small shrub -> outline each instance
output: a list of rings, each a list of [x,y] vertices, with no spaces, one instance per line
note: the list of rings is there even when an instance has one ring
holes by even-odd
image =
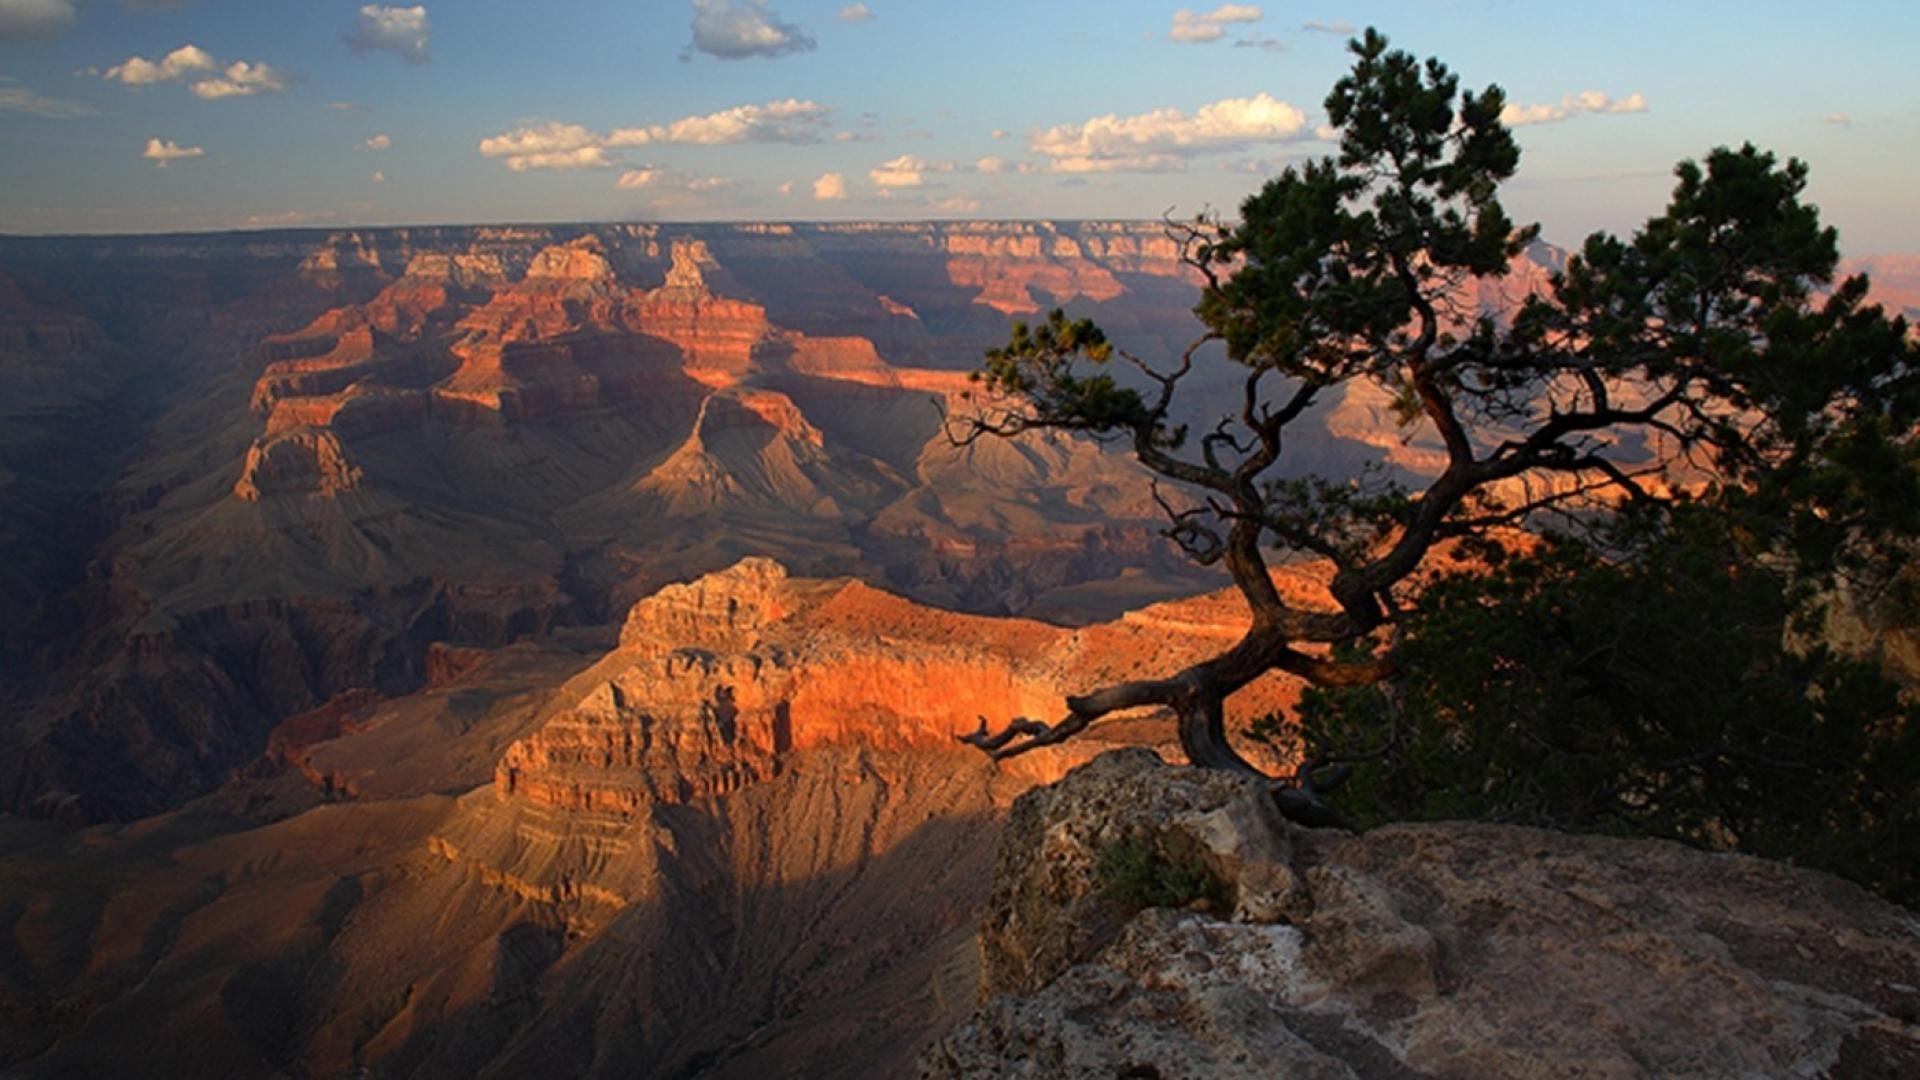
[[[1224,892],[1221,884],[1207,868],[1194,861],[1167,859],[1141,838],[1126,838],[1109,843],[1101,849],[1095,867],[1096,878],[1102,894],[1119,905],[1135,910],[1154,907],[1191,907],[1215,908],[1221,906]]]

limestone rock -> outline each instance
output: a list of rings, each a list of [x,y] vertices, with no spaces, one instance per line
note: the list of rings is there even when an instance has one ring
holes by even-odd
[[[1006,827],[997,869],[994,898],[982,923],[985,988],[990,993],[1031,993],[1071,965],[1091,957],[1117,932],[1126,914],[1099,894],[1095,868],[1103,847],[1126,839],[1141,842],[1171,859],[1199,863],[1231,890],[1231,902],[1271,919],[1292,907],[1299,888],[1288,868],[1288,836],[1259,779],[1209,770],[1162,770],[1158,756],[1141,748],[1106,754],[1071,774],[1071,782],[1037,790],[1017,801]]]
[[[1259,809],[1259,784],[1169,768],[1141,753],[1114,753],[1017,802],[1005,834],[982,936],[985,994],[997,995],[921,1059],[925,1076],[1318,1076],[1367,1077],[1912,1076],[1920,1069],[1920,917],[1831,877],[1749,857],[1702,853],[1671,843],[1574,836],[1477,823],[1402,825],[1359,836],[1300,830]],[[1119,926],[1086,869],[1115,834],[1144,831],[1194,844],[1185,854],[1243,892],[1259,865],[1293,886],[1283,905],[1225,913],[1150,910]]]
[[[242,501],[256,502],[264,497],[279,494],[302,494],[330,497],[358,488],[363,472],[349,457],[335,433],[324,429],[298,429],[270,438],[257,441],[249,450],[240,479],[235,484],[234,495]]]

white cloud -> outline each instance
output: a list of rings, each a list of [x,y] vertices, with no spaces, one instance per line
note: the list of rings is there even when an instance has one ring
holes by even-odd
[[[405,7],[368,4],[360,7],[356,27],[345,39],[354,52],[387,51],[401,57],[410,63],[423,64],[429,59],[427,47],[430,30],[428,10],[424,5]]]
[[[1227,98],[1200,107],[1191,116],[1177,109],[1168,108],[1125,118],[1110,114],[1080,123],[1055,126],[1029,135],[1029,148],[1049,159],[1048,168],[1056,172],[1174,171],[1183,168],[1186,158],[1200,154],[1231,151],[1297,138],[1306,126],[1305,114],[1293,106],[1263,92],[1251,98]]]
[[[843,174],[831,172],[822,175],[813,182],[812,188],[813,196],[816,200],[826,201],[843,200],[848,196]]]
[[[509,169],[516,172],[545,169],[564,170],[610,168],[616,163],[607,156],[604,137],[579,125],[551,122],[537,127],[524,127],[508,133],[484,139],[479,146],[480,153],[487,157],[502,158]]]
[[[177,80],[196,73],[215,70],[219,65],[209,53],[195,45],[186,44],[167,54],[157,62],[134,56],[104,71],[102,78],[132,86],[148,85]]]
[[[385,183],[386,177],[384,171],[376,171],[372,174],[371,179],[373,183]]]
[[[511,157],[570,150],[596,145],[603,141],[603,137],[580,125],[550,122],[537,127],[523,127],[511,132],[484,139],[479,146],[481,155],[491,157]]]
[[[264,63],[250,64],[244,61],[237,61],[227,67],[221,75],[192,83],[192,93],[203,100],[217,100],[226,98],[252,96],[259,93],[276,93],[285,89],[285,78],[279,71]]]
[[[76,14],[74,0],[0,0],[0,41],[13,41],[56,37],[67,30],[74,22]]]
[[[803,27],[785,22],[767,7],[766,0],[693,0],[692,49],[723,59],[771,58],[815,49],[816,43]]]
[[[1169,34],[1172,41],[1190,43],[1206,43],[1220,40],[1224,35],[1228,24],[1259,22],[1263,17],[1263,10],[1256,5],[1224,4],[1212,11],[1201,13],[1188,9],[1181,9],[1174,14]]]
[[[923,186],[924,174],[928,169],[927,163],[912,155],[902,155],[869,170],[869,179],[877,186],[883,188],[906,188]]]
[[[615,184],[620,190],[635,190],[655,185],[667,170],[651,166],[624,171]]]
[[[101,73],[105,80],[136,87],[191,79],[190,90],[202,100],[216,100],[284,91],[287,80],[282,72],[268,64],[240,60],[224,66],[205,50],[189,42],[155,61],[135,55]]]
[[[876,17],[866,4],[857,2],[842,7],[837,14],[840,21],[852,23],[861,23],[871,21]]]
[[[383,133],[369,137],[361,144],[363,149],[374,151],[383,151],[389,149],[392,145],[391,137]]]
[[[507,156],[505,163],[511,171],[553,170],[566,171],[611,168],[617,163],[608,157],[604,148],[596,146],[585,146],[566,150],[545,151]]]
[[[24,87],[0,85],[0,112],[15,112],[50,119],[65,119],[98,115],[100,111],[85,102],[49,97]],[[14,82],[9,78],[0,76],[0,84]]]
[[[877,166],[868,172],[869,180],[885,194],[887,189],[914,188],[926,186],[928,174],[944,174],[1005,171],[1006,163],[999,158],[984,158],[971,164],[947,160],[928,161],[911,154],[904,154]]]
[[[1843,112],[1833,112],[1822,115],[1819,122],[1824,125],[1844,127],[1851,127],[1852,121],[1850,114]]]
[[[759,105],[744,105],[701,116],[689,116],[667,124],[616,130],[608,135],[609,146],[636,146],[654,144],[712,145],[738,143],[809,143],[818,141],[832,110],[815,102],[787,99]]]
[[[1302,29],[1306,31],[1348,36],[1356,33],[1356,27],[1351,23],[1341,20],[1332,21],[1310,20],[1303,25]]]
[[[959,215],[977,213],[982,205],[978,199],[968,196],[956,195],[928,204],[928,208],[934,212]]]
[[[790,196],[793,192],[795,185],[793,181],[789,180],[783,182],[777,186],[776,192],[783,197]]]
[[[1004,129],[995,128],[990,133],[990,137],[994,140],[998,141],[1007,137],[1009,133]]]
[[[622,190],[647,190],[657,192],[672,192],[684,194],[698,194],[721,190],[732,186],[732,182],[722,177],[701,176],[659,166],[642,166],[622,173],[615,185]]]
[[[987,175],[996,175],[1005,172],[1007,168],[1007,162],[999,157],[989,156],[978,159],[974,166],[977,172]]]
[[[526,126],[482,140],[478,149],[483,156],[503,159],[513,171],[544,168],[601,168],[616,164],[607,151],[655,145],[716,145],[746,143],[809,143],[818,141],[832,110],[815,102],[790,99],[761,105],[745,105],[702,116],[690,116],[668,123],[597,132],[581,125],[557,122]]]
[[[170,140],[151,138],[141,156],[145,159],[155,161],[157,168],[164,169],[173,161],[203,157],[205,153],[204,148],[197,146],[183,147]]]
[[[1601,115],[1646,112],[1649,106],[1643,94],[1636,92],[1622,99],[1615,99],[1603,92],[1588,89],[1579,93],[1565,95],[1558,104],[1507,105],[1500,116],[1501,121],[1511,127],[1560,122],[1579,115]]]

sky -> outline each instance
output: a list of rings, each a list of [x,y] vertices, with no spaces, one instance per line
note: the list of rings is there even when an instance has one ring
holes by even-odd
[[[1920,4],[1912,0],[1807,2],[1427,0],[1196,5],[1110,0],[452,0],[386,6],[340,0],[0,0],[0,233],[92,233],[501,222],[1147,218],[1231,210],[1278,169],[1331,151],[1322,100],[1349,63],[1344,44],[1360,27],[1377,26],[1398,47],[1446,61],[1468,86],[1503,86],[1524,158],[1504,197],[1511,213],[1566,245],[1597,229],[1626,232],[1664,205],[1675,162],[1745,140],[1812,166],[1809,192],[1850,253],[1920,252]]]

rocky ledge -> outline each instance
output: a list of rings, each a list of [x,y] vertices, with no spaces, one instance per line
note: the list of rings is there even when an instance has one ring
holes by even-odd
[[[1571,836],[1518,828],[1460,823],[1387,827],[1361,836],[1298,829],[1281,820],[1254,779],[1167,766],[1146,750],[1110,753],[1017,801],[1001,842],[994,893],[981,930],[984,1005],[923,1056],[927,1077],[1505,1077],[1778,1076],[1885,1077],[1920,1075],[1920,917],[1831,877],[1753,858],[1703,853],[1670,843]],[[1098,869],[1119,844],[1207,897],[1184,908],[1131,910],[1113,895],[1114,872]]]

